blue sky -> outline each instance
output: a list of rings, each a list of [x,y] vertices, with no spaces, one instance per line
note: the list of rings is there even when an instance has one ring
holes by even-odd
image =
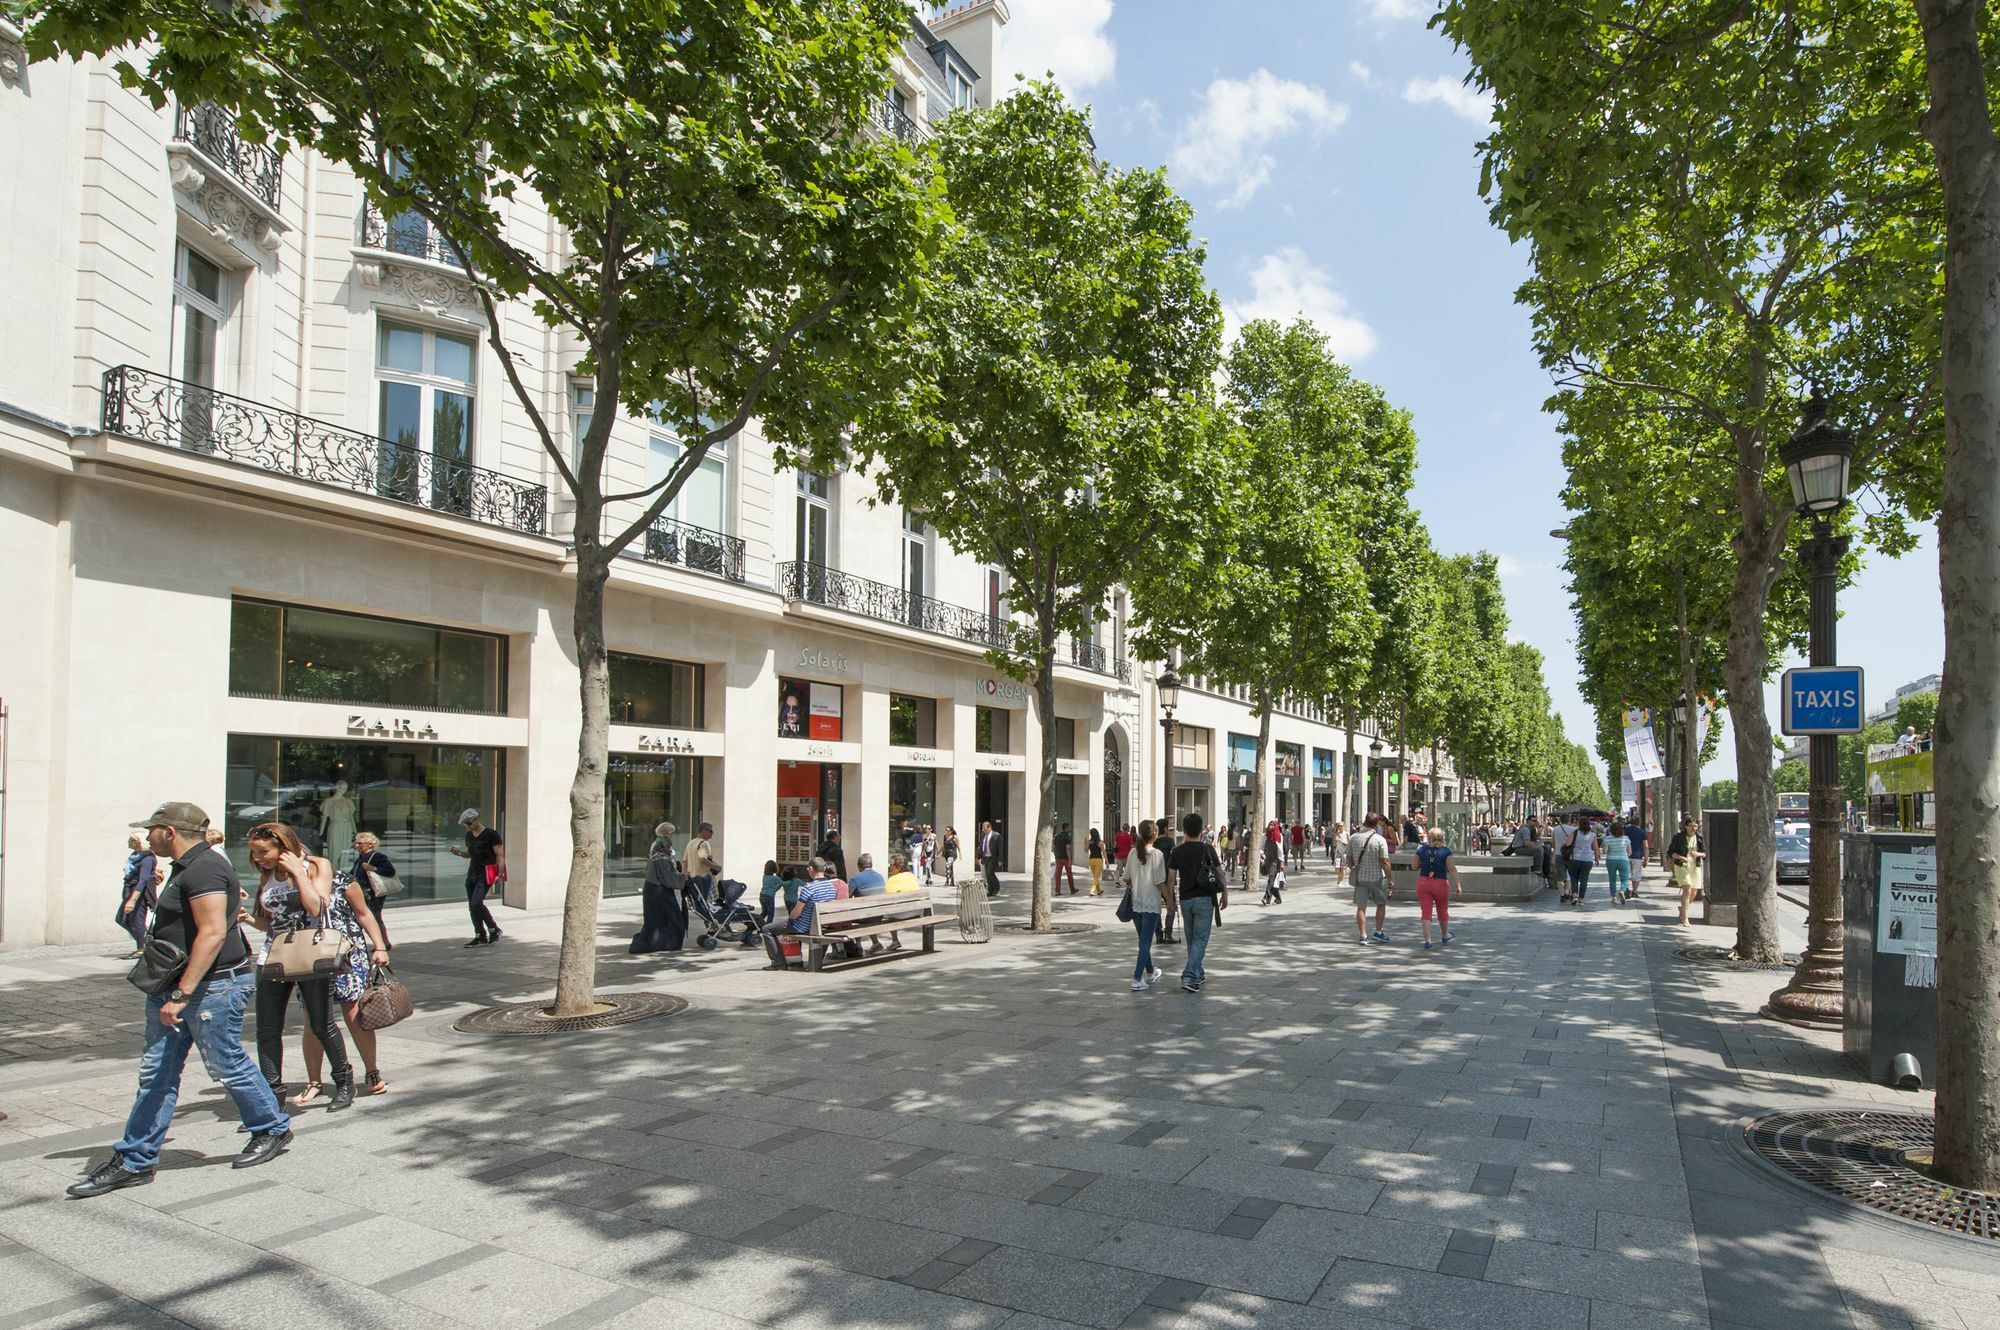
[[[1211,278],[1231,318],[1308,316],[1329,332],[1334,350],[1414,416],[1421,449],[1412,494],[1437,547],[1447,553],[1487,549],[1500,557],[1513,634],[1544,651],[1550,688],[1572,739],[1589,743],[1595,726],[1578,692],[1573,659],[1574,622],[1552,529],[1565,523],[1559,438],[1541,406],[1551,387],[1532,350],[1528,315],[1512,298],[1526,274],[1526,252],[1491,227],[1476,187],[1486,105],[1461,82],[1468,66],[1448,41],[1427,29],[1428,0],[1007,0],[1013,17],[1002,38],[1003,81],[1051,69],[1072,95],[1093,105],[1099,151],[1121,165],[1167,165],[1176,185],[1196,206]],[[1904,560],[1871,566],[1843,597],[1843,661],[1866,668],[1871,699],[1942,665],[1942,636],[1933,545]],[[1728,734],[1705,779],[1735,775]]]

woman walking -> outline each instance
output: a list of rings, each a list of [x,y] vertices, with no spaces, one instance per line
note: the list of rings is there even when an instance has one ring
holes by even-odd
[[[1455,891],[1462,897],[1463,893],[1458,871],[1443,828],[1431,827],[1427,834],[1427,842],[1416,849],[1418,881],[1416,889],[1420,910],[1424,950],[1431,950],[1449,943],[1453,936],[1449,928],[1449,901],[1451,892]],[[1431,939],[1431,920],[1434,909],[1437,916],[1439,937],[1435,945]]]
[[[1088,834],[1086,852],[1091,878],[1090,895],[1097,896],[1102,895],[1101,882],[1104,865],[1104,842],[1099,828],[1091,827]]]
[[[1136,844],[1124,863],[1122,875],[1132,895],[1133,922],[1137,933],[1138,950],[1129,991],[1144,991],[1161,977],[1162,971],[1152,965],[1152,945],[1159,929],[1164,903],[1161,888],[1166,876],[1165,856],[1153,845],[1157,832],[1153,821],[1140,822]]]
[[[1586,815],[1579,814],[1570,835],[1568,866],[1572,904],[1581,907],[1586,893],[1591,869],[1601,856],[1597,837]]]
[[[331,1062],[336,1089],[328,1110],[347,1109],[353,1102],[353,1073],[339,1029],[332,1022],[332,984],[328,978],[289,980],[265,975],[273,935],[294,930],[314,930],[327,915],[333,893],[333,866],[327,859],[307,855],[294,829],[288,824],[267,821],[252,828],[246,838],[249,859],[261,876],[253,910],[245,918],[267,935],[259,956],[254,1001],[257,1029],[257,1053],[260,1069],[276,1096],[283,1099],[283,1042],[287,1012],[293,989],[297,990],[307,1021]],[[296,1108],[312,1105],[323,1097],[323,1083],[311,1077],[290,1106]]]
[[[1704,856],[1700,847],[1696,820],[1690,816],[1682,819],[1680,832],[1671,840],[1666,855],[1667,864],[1680,895],[1679,921],[1684,927],[1689,923],[1691,907],[1698,891],[1699,881],[1698,863]]]
[[[1604,859],[1607,877],[1607,888],[1615,905],[1623,904],[1632,898],[1632,848],[1625,822],[1613,821],[1603,841]]]
[[[469,913],[475,932],[475,938],[464,945],[471,947],[495,943],[504,935],[486,904],[488,893],[501,887],[508,877],[503,840],[496,830],[485,825],[478,809],[465,809],[458,820],[465,830],[465,845],[447,847],[452,855],[469,860],[465,885]]]
[[[123,875],[121,906],[115,918],[132,939],[134,949],[126,958],[131,959],[139,956],[144,946],[150,919],[157,901],[157,878],[158,860],[137,835],[128,836],[128,854]]]
[[[327,918],[333,927],[349,938],[350,948],[345,965],[331,978],[334,999],[340,1003],[344,1023],[364,1066],[366,1094],[379,1095],[389,1090],[377,1066],[377,1033],[359,1023],[360,1008],[375,967],[389,964],[389,946],[358,880],[347,872],[335,872]],[[320,1083],[323,1049],[309,1024],[302,1043],[309,1086]]]
[[[378,837],[373,832],[361,831],[352,839],[357,858],[352,873],[363,885],[367,905],[386,949],[388,937],[383,919],[383,911],[386,895],[382,890],[383,883],[396,877],[395,865],[381,849]]]
[[[941,854],[945,868],[948,887],[955,887],[955,865],[960,853],[960,841],[954,827],[947,826],[941,849]]]

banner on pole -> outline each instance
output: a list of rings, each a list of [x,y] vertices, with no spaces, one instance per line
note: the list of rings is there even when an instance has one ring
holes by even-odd
[[[1627,710],[1624,715],[1624,739],[1627,764],[1635,781],[1658,779],[1666,774],[1660,758],[1648,711],[1636,708]]]
[[[1619,809],[1635,808],[1638,801],[1637,787],[1630,765],[1622,765],[1620,772],[1620,784],[1621,788]]]

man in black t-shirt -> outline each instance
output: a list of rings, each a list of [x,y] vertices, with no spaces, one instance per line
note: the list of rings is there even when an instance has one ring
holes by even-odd
[[[1182,990],[1198,994],[1205,984],[1205,954],[1213,925],[1227,900],[1216,850],[1201,838],[1204,823],[1200,814],[1191,811],[1181,818],[1182,841],[1168,855],[1168,883],[1176,892],[1183,924],[1187,960],[1181,976]]]
[[[501,939],[502,931],[485,903],[489,892],[502,889],[507,876],[503,839],[496,830],[484,824],[479,809],[465,809],[458,820],[465,829],[465,847],[450,847],[451,853],[469,861],[465,885],[469,911],[476,936],[466,947],[490,944]]]
[[[172,861],[172,874],[159,893],[150,946],[182,958],[170,989],[147,997],[147,1024],[137,1095],[113,1156],[68,1190],[70,1197],[89,1197],[151,1182],[170,1125],[188,1052],[197,1047],[210,1077],[226,1088],[251,1139],[232,1164],[241,1169],[270,1161],[291,1142],[290,1118],[242,1045],[243,1015],[256,986],[251,952],[238,924],[243,895],[234,868],[225,856],[212,852],[203,834],[208,817],[193,804],[169,801],[132,827],[143,828],[153,855]]]
[[[1063,882],[1067,878],[1069,894],[1077,894],[1072,862],[1073,844],[1072,823],[1063,822],[1053,838],[1053,853],[1055,868],[1051,895],[1060,893]]]

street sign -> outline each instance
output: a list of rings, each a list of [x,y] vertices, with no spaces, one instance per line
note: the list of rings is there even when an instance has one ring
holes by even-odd
[[[1859,667],[1830,666],[1794,668],[1783,673],[1781,684],[1781,730],[1788,735],[1833,735],[1858,733],[1864,725],[1864,703],[1863,670]]]

